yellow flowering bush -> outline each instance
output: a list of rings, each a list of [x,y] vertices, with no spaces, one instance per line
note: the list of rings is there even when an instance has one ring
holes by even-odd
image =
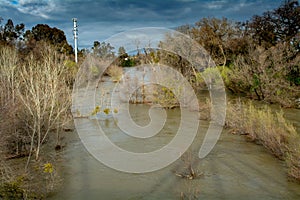
[[[100,106],[96,106],[94,110],[92,111],[91,115],[93,116],[100,112]]]
[[[54,170],[54,168],[52,164],[53,163],[46,163],[43,165],[43,169],[44,173],[47,173],[52,174]]]
[[[110,113],[110,109],[109,108],[105,108],[103,111],[104,113],[108,115]]]

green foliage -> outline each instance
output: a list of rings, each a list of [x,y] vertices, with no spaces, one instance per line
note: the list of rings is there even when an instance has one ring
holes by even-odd
[[[66,60],[65,62],[65,66],[71,71],[73,71],[77,70],[76,67],[77,69],[77,65],[74,61],[70,60]]]
[[[290,71],[287,76],[287,78],[291,83],[297,85],[295,86],[300,86],[300,65],[296,66],[292,66]]]
[[[208,88],[212,86],[219,86],[224,85],[220,82],[224,81],[221,79],[223,78],[221,74],[220,75],[220,70],[224,71],[223,72],[223,76],[227,76],[227,70],[221,68],[223,67],[208,67],[202,72],[197,72],[196,75],[195,80],[196,78],[196,84],[201,86],[202,87],[208,87]],[[224,77],[227,79],[228,79],[228,77]]]
[[[25,197],[25,190],[21,187],[23,183],[23,179],[24,178],[20,177],[15,180],[10,182],[2,183],[4,184],[0,185],[0,197],[5,200],[20,199],[24,199]]]
[[[160,59],[160,51],[154,52],[156,51],[151,51],[150,54],[151,60],[155,63],[159,63]]]
[[[120,48],[119,46],[118,53],[117,65],[118,65],[122,67],[131,67],[136,65],[136,63],[134,59],[135,58],[133,58],[127,54],[125,49],[122,45]]]
[[[94,66],[94,65],[90,67],[90,70],[93,76],[97,77],[99,75],[100,71],[97,66]]]
[[[38,41],[45,40],[43,41],[48,41],[52,44],[58,44],[63,42],[67,40],[66,39],[64,32],[56,28],[51,28],[49,25],[45,24],[38,24],[32,28],[31,32],[27,32],[26,34],[27,38],[29,35]]]
[[[230,84],[230,80],[229,75],[232,71],[230,68],[225,66],[226,67],[219,66],[218,68],[219,70],[224,83],[226,84],[224,85],[226,85]]]
[[[155,98],[154,96],[153,102],[156,104],[158,104],[165,108],[170,109],[179,106],[179,103],[176,96],[175,95],[173,91],[175,90],[175,88],[169,88],[161,86],[157,86],[157,87],[154,93]],[[182,87],[178,86],[176,89],[178,90],[182,90]],[[179,93],[180,95],[180,91],[178,91]]]
[[[251,89],[252,92],[259,88],[259,87],[261,84],[260,79],[258,74],[254,74],[252,78],[252,82]]]
[[[122,67],[132,67],[136,65],[136,63],[134,59],[130,57],[126,57],[126,58],[121,59],[120,64]]]
[[[67,85],[72,87],[75,80],[76,75],[78,71],[78,67],[77,63],[74,62],[74,61],[67,59],[64,63],[64,65],[67,69],[66,77]]]

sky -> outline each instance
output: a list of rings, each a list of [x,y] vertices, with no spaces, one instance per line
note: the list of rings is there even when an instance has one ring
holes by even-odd
[[[249,19],[254,15],[259,15],[266,11],[276,8],[282,4],[283,0],[11,0],[0,0],[0,17],[3,17],[2,26],[6,23],[7,19],[12,19],[15,24],[24,23],[26,28],[29,29],[38,24],[47,24],[52,27],[57,27],[65,32],[68,41],[73,47],[73,32],[72,34],[73,25],[72,18],[78,18],[78,36],[79,34],[78,45],[79,49],[84,48],[90,48],[94,41],[103,41],[115,34],[125,31],[131,30],[135,28],[150,27],[174,28],[186,24],[193,24],[204,17],[225,17],[234,21],[244,21]]]

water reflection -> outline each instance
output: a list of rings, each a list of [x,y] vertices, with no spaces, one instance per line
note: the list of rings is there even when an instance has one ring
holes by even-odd
[[[193,155],[191,159],[194,169],[203,172],[203,176],[193,180],[182,179],[174,174],[175,171],[185,170],[186,162],[184,159],[180,159],[164,169],[154,172],[139,175],[119,172],[105,166],[92,157],[84,148],[76,133],[68,136],[70,140],[64,155],[64,182],[63,187],[52,199],[146,199],[176,199],[194,197],[201,199],[300,199],[300,185],[288,181],[285,171],[284,163],[279,161],[268,153],[263,147],[245,142],[243,137],[228,134],[224,130],[219,141],[211,153],[204,160],[199,160],[197,156],[199,150],[199,146],[202,142],[208,126],[207,121],[199,121],[200,125],[197,136],[189,151]],[[133,139],[120,131],[113,120],[107,120],[101,121],[109,138],[118,145],[129,150],[140,151],[150,151],[168,143],[174,136],[180,116],[180,111],[176,109],[168,111],[167,122],[163,130],[153,138],[146,141],[139,139]],[[143,113],[147,113],[148,106],[140,105],[131,105],[132,115],[137,123],[144,124],[149,120]],[[83,121],[88,119],[77,119]]]

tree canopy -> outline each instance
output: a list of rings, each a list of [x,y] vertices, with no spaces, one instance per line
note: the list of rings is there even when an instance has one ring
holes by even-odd
[[[57,50],[63,53],[71,54],[73,53],[73,49],[71,45],[69,45],[66,39],[66,37],[63,31],[55,27],[53,28],[46,24],[39,24],[35,26],[30,30],[27,30],[24,36],[27,43],[29,47],[35,46],[36,42],[43,41],[55,46],[56,46]]]
[[[108,58],[113,57],[115,56],[114,51],[113,53],[114,48],[110,43],[95,41],[94,42],[92,49],[93,54],[101,58]]]
[[[64,32],[56,27],[52,28],[48,25],[44,24],[39,24],[35,26],[30,30],[25,31],[25,26],[23,23],[14,25],[12,19],[8,19],[5,25],[1,25],[1,23],[4,20],[0,17],[0,42],[2,44],[15,46],[24,53],[27,53],[33,50],[37,46],[39,42],[45,42],[52,45],[56,47],[57,51],[68,54],[72,54],[73,50],[72,46],[67,43],[66,37]]]
[[[286,42],[293,43],[298,50],[300,50],[299,45],[300,23],[300,7],[298,1],[292,0],[287,0],[278,8],[264,13],[260,16],[256,15],[252,17],[251,21],[247,22],[246,25],[247,31],[258,44],[266,47],[270,47],[275,45],[281,42]]]
[[[18,41],[22,40],[23,39],[24,29],[25,31],[25,26],[23,23],[15,25],[11,19],[8,19],[6,24],[4,26],[0,26],[0,42],[6,44],[14,44]],[[2,20],[2,18],[1,17],[0,20],[0,24]]]

